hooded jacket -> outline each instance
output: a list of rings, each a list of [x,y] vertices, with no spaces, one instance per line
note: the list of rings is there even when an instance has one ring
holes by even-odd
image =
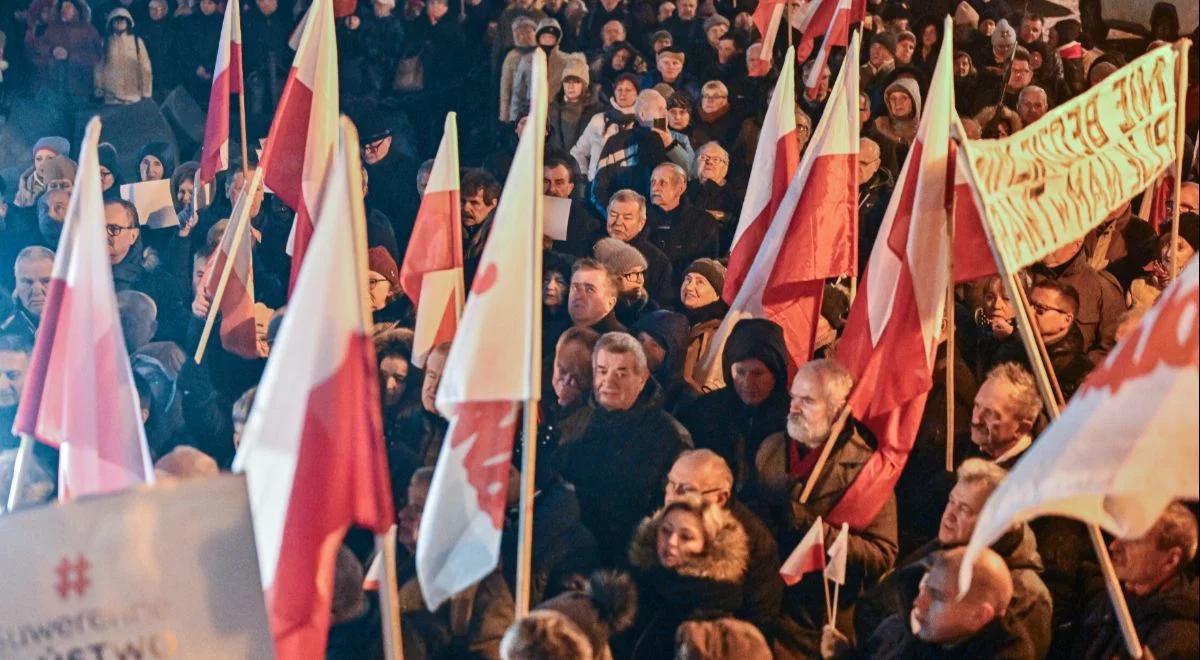
[[[661,565],[657,554],[656,537],[664,517],[662,509],[640,524],[629,549],[629,558],[639,590],[639,611],[633,627],[622,639],[617,654],[623,657],[654,659],[673,657],[676,628],[683,622],[731,615],[740,607],[749,560],[749,541],[743,528],[733,515],[723,510],[716,510],[719,521],[718,531],[713,538],[705,539],[705,550],[699,555],[687,558],[682,565],[669,570]]]
[[[598,540],[602,563],[609,565],[623,565],[628,543],[639,521],[654,510],[661,501],[663,482],[677,455],[692,444],[690,435],[674,418],[662,409],[662,389],[654,380],[650,379],[632,406],[624,411],[607,411],[590,399],[588,404],[562,422],[561,442],[556,461],[562,476],[574,485],[580,502],[582,519]]]
[[[867,136],[875,139],[880,146],[883,163],[890,172],[899,172],[900,166],[904,163],[919,126],[922,109],[922,98],[917,82],[910,78],[898,78],[886,87],[883,96],[885,100],[892,92],[899,91],[906,93],[912,101],[913,111],[911,117],[901,118],[891,116],[889,109],[887,114],[876,118],[870,125]]]
[[[148,51],[141,38],[135,35],[133,17],[125,7],[117,7],[108,13],[107,24],[108,33],[104,40],[103,58],[95,65],[94,84],[97,95],[103,95],[104,104],[131,104],[152,96],[153,90],[152,69]],[[120,18],[126,19],[129,25],[123,34],[113,33],[113,23]]]

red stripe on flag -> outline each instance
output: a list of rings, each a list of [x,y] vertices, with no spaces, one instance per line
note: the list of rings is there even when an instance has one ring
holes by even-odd
[[[19,407],[14,423],[13,432],[31,435],[35,435],[37,420],[42,404],[42,396],[45,390],[50,360],[58,334],[66,292],[66,284],[64,280],[52,277],[46,295],[46,300],[39,325],[39,331],[26,374]],[[59,442],[46,438],[38,438],[44,442],[57,447]]]
[[[771,188],[770,197],[765,207],[738,239],[731,252],[722,294],[727,304],[732,304],[747,274],[757,255],[764,237],[786,193],[790,180],[798,167],[799,151],[793,132],[778,137],[776,147],[773,173],[769,184]]]

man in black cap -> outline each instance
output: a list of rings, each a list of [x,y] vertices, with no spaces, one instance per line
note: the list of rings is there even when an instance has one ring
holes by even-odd
[[[400,256],[404,254],[410,237],[419,201],[412,182],[416,180],[417,162],[402,152],[395,143],[393,125],[376,110],[365,116],[359,123],[362,160],[367,173],[368,187],[365,203],[369,210],[376,210],[387,216],[393,227]]]

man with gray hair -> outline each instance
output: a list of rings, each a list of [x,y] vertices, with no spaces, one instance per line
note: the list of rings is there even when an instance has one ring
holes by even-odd
[[[649,211],[652,241],[670,258],[675,273],[682,274],[689,264],[696,259],[705,257],[718,258],[718,225],[713,216],[691,205],[684,197],[687,186],[686,170],[670,162],[658,165],[651,174],[650,185],[652,207]]]
[[[667,102],[660,93],[652,89],[640,91],[634,106],[635,121],[632,127],[612,129],[612,134],[607,136],[600,154],[596,174],[593,181],[592,196],[596,205],[603,208],[613,192],[623,189],[630,189],[646,195],[650,193],[650,176],[655,167],[666,162],[672,162],[686,170],[691,167],[694,154],[687,137],[667,127]]]
[[[685,197],[691,205],[711,215],[717,224],[720,244],[720,254],[728,254],[746,192],[746,179],[745,174],[730,176],[731,157],[728,151],[716,141],[711,141],[698,148],[694,173],[695,177],[689,184]]]
[[[880,145],[869,137],[861,137],[858,158],[859,193],[859,246],[858,251],[860,274],[867,264],[892,195],[895,183],[892,172],[882,166]]]
[[[647,262],[644,287],[651,297],[662,306],[672,306],[676,301],[678,288],[672,284],[672,267],[670,259],[653,243],[647,220],[647,204],[644,196],[630,189],[622,189],[613,194],[606,208],[606,231],[609,237],[625,242],[639,251]]]
[[[0,332],[17,332],[23,334],[32,342],[35,338],[47,297],[51,279],[55,253],[47,248],[35,245],[26,247],[19,252],[14,263],[14,274],[15,284],[12,295],[14,305],[13,312],[0,326]]]
[[[691,444],[691,437],[676,420],[661,408],[661,387],[651,378],[643,348],[636,338],[624,333],[611,332],[602,336],[595,346],[592,359],[592,396],[589,404],[561,422],[561,443],[557,458],[563,477],[574,484],[579,498],[583,523],[596,535],[603,564],[610,566],[623,566],[631,537],[638,523],[661,504],[660,489],[676,456]]]
[[[1049,102],[1046,90],[1036,85],[1028,85],[1018,94],[1017,112],[1025,126],[1032,124],[1046,114],[1049,109]]]
[[[1033,441],[1032,433],[1042,410],[1042,401],[1032,375],[1021,364],[1006,362],[998,365],[991,370],[975,396],[971,420],[970,440],[981,456],[996,463],[1006,469],[1010,469]]]
[[[844,410],[854,381],[845,367],[830,358],[801,364],[790,388],[791,403],[786,432],[766,437],[755,459],[759,477],[757,497],[771,514],[782,550],[789,553],[814,524],[823,524],[826,543],[832,543],[841,530],[828,522],[828,517],[857,478],[877,443],[869,430]],[[855,603],[862,594],[892,568],[899,548],[895,498],[893,494],[868,525],[861,529],[851,529],[847,545],[846,581],[841,588],[837,621],[839,630],[851,630]],[[823,577],[814,572],[790,588],[784,606],[788,613],[807,633],[804,657],[816,657],[821,628],[826,622],[823,594]],[[819,474],[816,466],[827,443],[834,443]],[[800,501],[808,481],[816,481],[807,501]]]

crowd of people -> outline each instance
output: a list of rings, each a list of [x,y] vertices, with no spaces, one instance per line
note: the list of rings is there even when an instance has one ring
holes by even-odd
[[[401,546],[398,566],[405,658],[1113,658],[1126,653],[1084,525],[1054,516],[1015,526],[976,561],[971,589],[961,593],[956,578],[982,506],[1048,423],[1005,287],[996,277],[960,285],[956,290],[957,348],[950,359],[943,343],[916,444],[892,496],[869,525],[849,530],[845,583],[830,621],[820,572],[785,585],[780,564],[815,523],[830,543],[841,532],[825,522],[879,443],[858,419],[838,420],[855,382],[836,356],[852,297],[846,280],[826,283],[813,361],[793,365],[779,324],[750,318],[736,324],[719,357],[725,386],[713,389],[703,363],[728,306],[721,293],[767,102],[781,66],[796,66],[799,80],[814,64],[786,60],[784,48],[804,36],[785,25],[767,55],[752,18],[755,0],[407,0],[336,2],[341,102],[361,131],[369,244],[369,279],[382,415]],[[421,598],[414,565],[422,513],[448,423],[434,403],[450,343],[435,346],[420,369],[413,361],[414,308],[399,285],[413,227],[447,111],[456,110],[463,137],[460,199],[466,284],[473,279],[529,108],[534,49],[546,52],[550,93],[543,176],[545,195],[571,200],[566,239],[545,241],[542,333],[544,388],[539,413],[530,615],[514,616],[520,436],[516,442],[500,565],[482,581],[431,612]],[[201,365],[192,361],[210,305],[202,280],[246,178],[242,162],[231,163],[207,208],[195,204],[196,145],[177,138],[147,140],[132,171],[111,143],[98,148],[108,252],[149,446],[160,478],[196,478],[228,470],[287,303],[291,210],[261,190],[251,201],[258,357],[227,352],[214,332]],[[1022,2],[867,0],[859,101],[859,268],[864,268],[916,130],[941,42],[953,38],[956,107],[971,139],[1011,135],[1091,87],[1152,46],[1183,36],[1173,5],[1158,3],[1144,38],[1109,43],[1088,19],[1051,22]],[[64,118],[110,106],[160,103],[174,93],[207,107],[225,0],[13,0],[0,8],[0,115],[11,125],[31,102]],[[1172,254],[1185,265],[1200,245],[1200,189],[1190,155],[1180,187],[1179,239],[1170,244],[1173,198],[1151,192],[1120,207],[1084,238],[1065,245],[1021,275],[1062,396],[1068,400],[1124,333],[1129,333],[1171,280]],[[79,157],[70,123],[57,134],[15,136],[30,145],[3,151],[10,180],[0,182],[0,424],[10,429],[42,316]],[[1138,633],[1155,658],[1195,658],[1200,640],[1196,508],[1175,502],[1143,538],[1113,540],[1109,549]],[[248,132],[251,142],[266,134],[291,62],[293,37],[308,3],[255,0],[242,6]],[[371,540],[352,530],[338,556],[327,658],[381,658],[378,599],[362,587]],[[119,191],[122,182],[169,180],[180,224],[153,230]],[[797,94],[795,139],[803,153],[844,55],[836,49],[813,97]],[[20,500],[27,506],[55,497],[56,451],[41,444]],[[1197,134],[1195,67],[1186,98],[1188,135]],[[0,474],[11,475],[16,440],[4,432]],[[946,471],[947,443],[953,442],[955,472]],[[820,472],[816,460],[828,442],[833,448]],[[944,15],[953,15],[954,34],[942,34]]]

